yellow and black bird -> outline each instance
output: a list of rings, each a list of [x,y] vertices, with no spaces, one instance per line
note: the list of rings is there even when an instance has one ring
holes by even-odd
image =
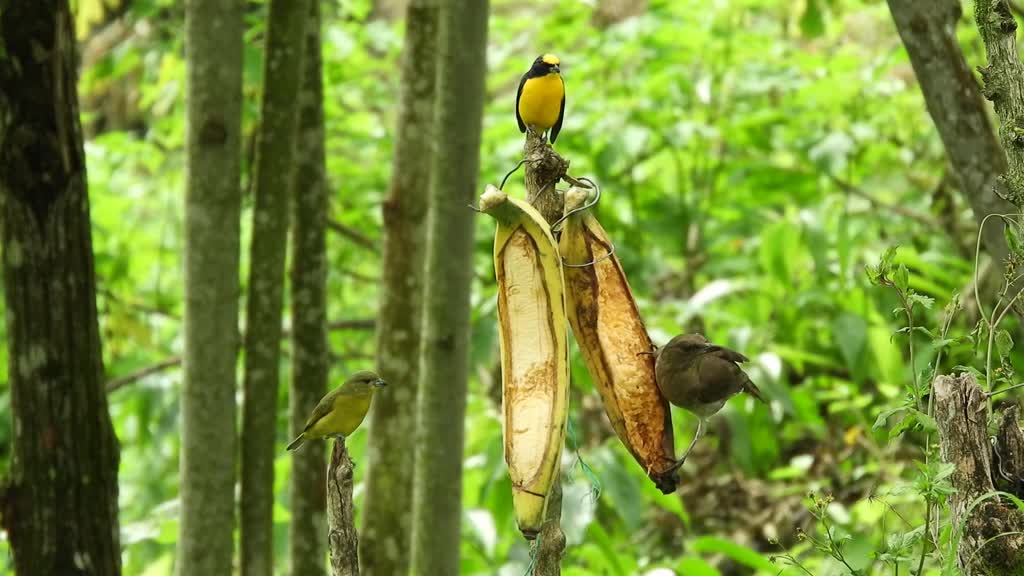
[[[536,58],[529,70],[523,75],[518,90],[516,100],[516,115],[520,131],[524,133],[529,129],[542,134],[550,128],[549,141],[554,143],[561,129],[565,106],[565,92],[564,83],[560,73],[560,62],[558,57],[553,54],[545,54]]]
[[[307,421],[303,431],[286,447],[289,452],[298,448],[307,440],[329,437],[344,438],[350,435],[362,422],[370,407],[373,394],[377,388],[385,386],[386,382],[372,371],[359,371],[352,375],[340,386],[322,398]]]

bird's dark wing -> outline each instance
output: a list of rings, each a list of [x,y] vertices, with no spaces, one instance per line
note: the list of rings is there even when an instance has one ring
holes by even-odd
[[[711,353],[720,358],[737,363],[744,363],[750,360],[742,354],[731,349],[715,345],[710,345],[705,353]]]
[[[559,114],[557,120],[550,130],[550,143],[554,143],[560,131],[562,125],[565,106],[565,100],[564,79],[562,79],[563,85],[563,93],[561,101]]]
[[[522,134],[526,132],[526,126],[521,117],[519,110],[519,103],[529,72],[528,72],[522,76],[517,92],[515,107],[516,118],[518,123],[519,128]]]

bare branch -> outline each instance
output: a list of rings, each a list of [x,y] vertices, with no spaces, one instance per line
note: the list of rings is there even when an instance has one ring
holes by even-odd
[[[351,240],[357,245],[372,251],[379,251],[378,243],[373,239],[367,236],[361,232],[334,219],[328,219],[328,228],[332,231],[341,235]]]
[[[106,381],[106,391],[109,393],[127,385],[132,384],[152,375],[180,366],[182,363],[182,356],[173,356],[135,371],[126,375]]]
[[[106,383],[106,389],[108,393],[137,382],[155,374],[178,367],[182,364],[182,357],[175,355],[146,366],[128,374],[110,379]],[[339,320],[328,323],[328,330],[333,331],[356,330],[374,330],[377,322],[372,318],[365,319]],[[290,337],[291,329],[284,329],[282,333],[282,338]],[[344,358],[362,357],[345,353]]]

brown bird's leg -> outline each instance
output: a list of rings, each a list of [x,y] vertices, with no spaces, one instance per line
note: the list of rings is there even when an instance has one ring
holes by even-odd
[[[688,456],[699,439],[703,436],[704,430],[704,419],[699,417],[697,430],[689,446],[680,459],[678,460],[667,470],[662,474],[670,474],[676,470],[684,464]]]

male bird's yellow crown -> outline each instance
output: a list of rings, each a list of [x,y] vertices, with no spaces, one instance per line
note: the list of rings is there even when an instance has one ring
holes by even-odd
[[[542,56],[542,61],[547,64],[552,65],[560,65],[560,60],[556,55],[548,53]]]

